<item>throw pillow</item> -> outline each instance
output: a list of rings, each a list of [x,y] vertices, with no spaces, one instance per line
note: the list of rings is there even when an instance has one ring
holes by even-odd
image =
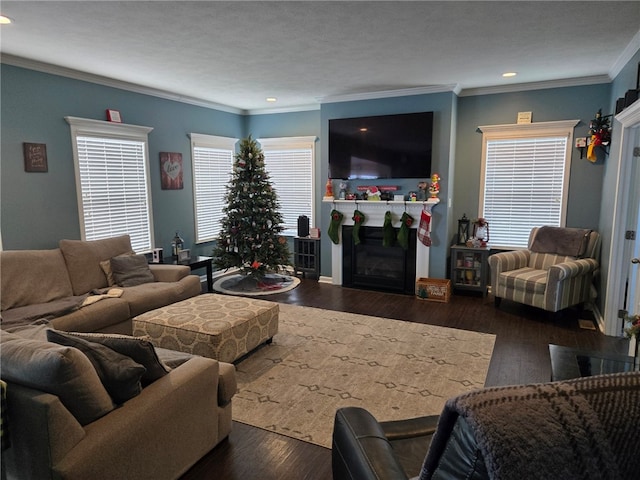
[[[96,420],[114,409],[113,402],[87,357],[76,349],[43,341],[25,338],[2,331],[1,337],[0,362],[2,366],[2,379],[57,396],[68,411],[84,426]]]
[[[106,260],[100,261],[100,266],[104,273],[107,279],[108,286],[111,287],[116,284],[114,280],[111,265],[111,258]],[[135,252],[131,251],[131,252],[122,255],[120,256],[135,255]]]
[[[114,281],[118,286],[127,287],[134,286],[146,283],[154,282],[155,278],[149,268],[147,258],[143,255],[123,255],[111,258],[110,262]]]
[[[142,391],[141,378],[146,370],[143,366],[135,362],[130,358],[115,351],[103,345],[85,340],[56,330],[47,330],[47,339],[51,342],[76,348],[86,355],[95,369],[103,385],[115,403],[120,404],[138,395]]]
[[[121,354],[131,358],[135,362],[145,367],[146,371],[141,379],[143,387],[148,385],[158,379],[167,374],[170,369],[159,358],[153,344],[143,337],[135,337],[117,334],[66,332],[69,335],[76,337],[81,338],[90,342],[102,344]]]

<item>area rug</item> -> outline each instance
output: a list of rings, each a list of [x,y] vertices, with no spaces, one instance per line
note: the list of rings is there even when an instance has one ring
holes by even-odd
[[[213,289],[218,292],[235,295],[250,296],[261,296],[287,292],[297,287],[300,283],[300,279],[293,276],[281,274],[267,274],[260,282],[239,274],[232,274],[226,275],[218,279],[213,285]]]
[[[330,448],[335,409],[347,406],[362,406],[380,420],[394,420],[440,413],[447,398],[483,387],[495,340],[493,335],[382,318],[280,303],[279,330],[272,343],[258,349],[237,365],[238,391],[233,400],[233,420]]]

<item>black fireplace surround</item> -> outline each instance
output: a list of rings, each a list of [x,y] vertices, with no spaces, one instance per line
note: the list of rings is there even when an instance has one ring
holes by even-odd
[[[353,226],[342,226],[343,286],[348,287],[375,290],[413,295],[415,291],[416,259],[416,249],[417,235],[415,229],[409,230],[408,250],[404,250],[396,241],[393,246],[387,247],[383,246],[383,227],[375,227],[361,226],[359,232],[360,243],[355,246],[353,236]],[[395,231],[396,235],[398,231],[396,227]]]

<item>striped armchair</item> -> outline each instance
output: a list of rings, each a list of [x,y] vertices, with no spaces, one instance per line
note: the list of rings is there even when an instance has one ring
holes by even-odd
[[[492,290],[497,308],[502,298],[554,312],[589,301],[594,275],[599,268],[600,237],[597,232],[583,229],[554,227],[539,227],[531,230],[528,245],[528,249],[497,253],[489,257]]]

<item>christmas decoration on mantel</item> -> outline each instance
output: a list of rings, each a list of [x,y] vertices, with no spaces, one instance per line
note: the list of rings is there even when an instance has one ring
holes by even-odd
[[[283,219],[279,209],[278,199],[264,166],[264,156],[256,141],[249,137],[240,142],[239,153],[235,155],[235,162],[231,180],[227,186],[226,200],[227,204],[223,209],[222,227],[213,251],[214,263],[219,269],[238,268],[247,281],[257,283],[266,281],[267,276],[271,277],[274,272],[282,271],[284,267],[290,265],[290,255],[286,238],[281,235]]]
[[[591,120],[589,127],[590,128],[589,133],[591,135],[590,142],[587,151],[587,159],[593,163],[598,160],[597,151],[598,147],[607,154],[611,139],[611,119],[612,115],[603,116],[600,108],[595,116],[595,118]]]

